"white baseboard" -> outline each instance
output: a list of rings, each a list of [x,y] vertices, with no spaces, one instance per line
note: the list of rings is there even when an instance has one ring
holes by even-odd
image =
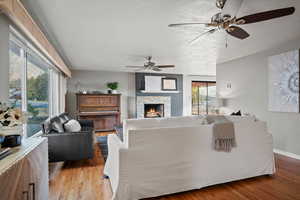
[[[300,160],[300,155],[299,155],[292,153],[284,151],[277,149],[273,149],[273,152],[278,154],[286,156],[292,158]]]

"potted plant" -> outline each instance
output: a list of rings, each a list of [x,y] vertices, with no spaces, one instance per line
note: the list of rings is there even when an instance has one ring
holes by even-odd
[[[117,94],[118,92],[117,93],[118,85],[120,83],[116,82],[108,82],[107,84],[107,88],[109,88],[108,93],[111,94]]]

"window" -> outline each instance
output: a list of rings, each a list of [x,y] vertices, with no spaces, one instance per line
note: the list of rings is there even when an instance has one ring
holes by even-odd
[[[23,97],[22,88],[23,73],[25,61],[24,57],[24,53],[21,47],[16,44],[15,42],[11,41],[10,40],[9,47],[9,59],[10,63],[9,74],[9,97],[10,103],[15,104],[17,107],[22,108],[22,101]]]
[[[217,107],[216,88],[216,82],[195,81],[194,81],[192,83],[192,114],[194,115],[207,114],[216,114]]]
[[[26,61],[27,63],[27,94],[27,111],[29,115],[27,127],[27,135],[30,136],[41,130],[41,125],[40,127],[41,122],[45,121],[49,116],[49,70],[47,64],[40,58],[36,55],[32,53],[27,53]]]
[[[50,117],[59,114],[61,106],[61,94],[60,77],[62,77],[61,73],[55,69],[53,65],[43,56],[27,41],[18,34],[15,30],[11,29],[10,42],[10,62],[9,85],[9,94],[10,102],[14,103],[29,114],[28,121],[25,127],[26,132],[25,133],[28,138],[41,130],[41,123]]]

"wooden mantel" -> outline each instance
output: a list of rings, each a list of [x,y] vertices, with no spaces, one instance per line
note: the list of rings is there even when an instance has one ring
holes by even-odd
[[[63,72],[66,76],[71,77],[71,72],[53,46],[48,40],[37,24],[35,22],[26,9],[20,0],[0,0],[0,10],[8,16],[32,41],[56,66],[58,68]]]

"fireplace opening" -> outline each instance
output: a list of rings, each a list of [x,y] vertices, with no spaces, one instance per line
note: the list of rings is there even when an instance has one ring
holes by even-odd
[[[164,104],[144,104],[144,117],[147,118],[157,118],[164,117]]]

